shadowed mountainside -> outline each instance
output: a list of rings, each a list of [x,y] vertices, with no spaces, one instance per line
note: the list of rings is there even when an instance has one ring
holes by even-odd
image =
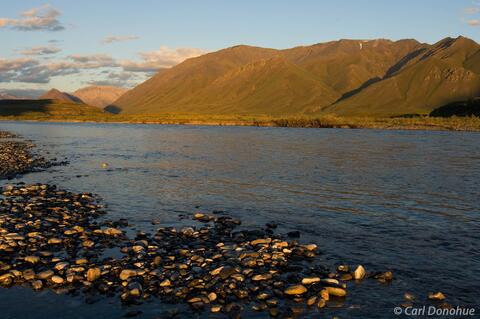
[[[9,117],[27,116],[31,119],[50,117],[64,117],[87,116],[95,116],[103,114],[104,112],[96,107],[88,105],[71,102],[66,102],[57,100],[43,99],[41,100],[0,100],[0,116]]]
[[[393,116],[405,114],[428,114],[434,109],[450,102],[467,99],[480,94],[480,46],[469,38],[445,38],[434,45],[420,43],[415,40],[342,40],[283,50],[278,50],[247,46],[236,46],[190,59],[170,69],[164,70],[125,94],[107,108],[126,114],[225,114],[287,116],[331,114],[345,116]]]
[[[127,89],[118,87],[110,86],[87,86],[89,87],[82,88],[70,94],[78,98],[86,104],[98,107],[103,108],[111,104],[121,96],[127,91]]]
[[[480,98],[473,98],[475,99],[470,99],[466,101],[460,101],[447,104],[432,111],[429,115],[432,117],[440,117],[463,116],[476,116],[480,117]]]

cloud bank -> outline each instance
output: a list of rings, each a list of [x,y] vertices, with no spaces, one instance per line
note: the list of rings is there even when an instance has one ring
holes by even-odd
[[[51,47],[43,46],[36,46],[38,47],[33,47],[24,49],[19,51],[20,54],[28,56],[33,56],[50,55],[55,54],[61,51],[61,49],[56,47],[50,46]]]
[[[37,8],[33,8],[29,10],[22,12],[20,18],[16,19],[12,18],[0,18],[0,28],[9,27],[16,30],[25,31],[60,31],[66,29],[60,22],[57,18],[61,13],[49,5],[44,5]]]
[[[22,54],[29,57],[9,59],[0,59],[0,82],[16,82],[44,84],[49,83],[52,77],[63,76],[87,72],[96,74],[91,76],[94,80],[88,83],[122,86],[132,86],[145,80],[154,73],[182,62],[187,59],[204,54],[204,50],[193,48],[181,48],[173,49],[163,45],[158,51],[139,52],[140,60],[118,60],[107,54],[73,54],[56,61],[36,59],[32,57],[57,53],[58,48],[46,47],[36,47],[23,50]]]

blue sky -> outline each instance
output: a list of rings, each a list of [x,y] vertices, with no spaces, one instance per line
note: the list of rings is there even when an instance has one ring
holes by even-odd
[[[88,1],[14,1],[2,0],[0,4],[0,39],[2,46],[0,53],[0,89],[22,88],[27,89],[46,89],[53,87],[68,91],[93,83],[131,86],[151,76],[155,69],[172,66],[188,57],[238,44],[245,44],[276,48],[284,48],[346,38],[361,39],[386,38],[392,39],[413,38],[423,42],[433,43],[447,36],[455,37],[461,34],[480,42],[480,0],[407,0],[399,1],[359,0],[313,1],[262,0],[222,1],[218,0],[186,1],[114,1],[104,0]],[[36,8],[35,12],[21,13]],[[110,37],[110,43],[104,43]]]

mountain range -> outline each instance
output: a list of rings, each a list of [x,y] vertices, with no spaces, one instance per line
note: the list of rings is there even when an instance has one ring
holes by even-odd
[[[167,70],[163,70],[148,80],[122,95],[109,108],[125,114],[226,114],[283,116],[331,114],[345,116],[395,116],[409,114],[428,114],[433,110],[445,104],[474,97],[480,95],[480,45],[467,37],[444,39],[434,44],[421,43],[412,39],[393,41],[384,39],[370,40],[341,40],[280,50],[241,45],[232,47],[189,59]]]
[[[79,89],[71,94],[78,98],[88,105],[97,106],[95,107],[103,108],[111,104],[121,96],[127,91],[127,89],[118,87],[110,86],[90,86]]]
[[[55,100],[63,102],[76,103],[85,104],[98,107],[102,109],[111,104],[127,91],[127,89],[110,86],[89,86],[79,89],[72,93],[63,92],[54,88],[41,95],[38,99],[41,100]]]

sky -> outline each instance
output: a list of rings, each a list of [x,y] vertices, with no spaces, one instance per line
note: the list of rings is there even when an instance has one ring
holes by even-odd
[[[334,0],[196,0],[178,0],[174,1],[144,0],[127,1],[95,0],[69,1],[1,0],[0,5],[0,91],[5,91],[26,94],[34,94],[54,87],[67,92],[92,84],[132,87],[144,81],[161,69],[172,67],[188,58],[235,45],[243,44],[280,49],[341,39],[366,39],[385,38],[395,40],[406,38],[414,38],[422,42],[434,43],[447,36],[454,37],[463,35],[480,43],[480,0]]]

